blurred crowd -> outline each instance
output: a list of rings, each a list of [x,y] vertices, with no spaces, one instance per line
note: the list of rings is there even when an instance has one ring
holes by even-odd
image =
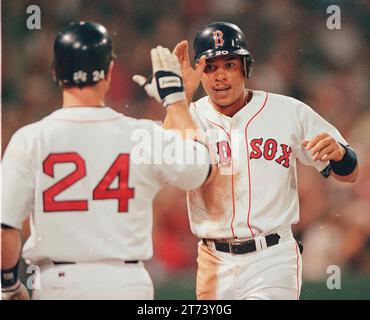
[[[2,151],[6,147],[11,135],[21,126],[38,120],[60,106],[62,95],[52,80],[52,46],[57,30],[71,21],[90,20],[104,24],[112,35],[117,60],[107,104],[129,116],[163,121],[164,112],[162,107],[147,97],[143,90],[130,80],[133,74],[148,75],[151,71],[149,51],[158,44],[173,48],[178,41],[186,39],[192,44],[195,33],[202,26],[213,21],[228,21],[238,24],[246,34],[247,43],[255,61],[252,77],[247,83],[247,87],[292,96],[308,104],[337,128],[357,152],[361,164],[359,180],[354,184],[341,184],[330,178],[325,180],[314,168],[299,167],[299,189],[301,209],[301,220],[294,228],[295,235],[304,245],[303,278],[314,281],[328,278],[327,269],[330,265],[338,265],[343,270],[370,276],[370,90],[370,7],[366,1],[335,1],[341,9],[341,30],[327,29],[327,8],[334,1],[252,0],[142,0],[138,1],[122,0],[79,0],[29,1],[14,0],[2,2]],[[187,217],[184,193],[176,188],[164,188],[155,199],[154,245],[155,255],[148,265],[155,279],[188,270],[195,270],[197,239],[191,234]],[[26,25],[26,7],[32,4],[39,5],[41,10],[41,30],[27,30]],[[198,98],[203,94],[201,87],[197,93]]]

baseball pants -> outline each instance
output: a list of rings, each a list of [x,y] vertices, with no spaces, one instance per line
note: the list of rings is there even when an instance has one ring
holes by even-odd
[[[279,244],[268,247],[266,245],[266,241],[255,241],[259,244],[256,251],[244,254],[234,254],[217,251],[213,248],[211,244],[205,244],[201,240],[198,245],[198,261],[197,283],[196,287],[197,299],[212,299],[221,300],[225,299],[236,300],[294,300],[299,299],[302,280],[302,257],[297,244],[293,236],[290,227],[277,232],[280,236]]]
[[[85,263],[49,265],[42,266],[39,275],[40,290],[33,290],[32,299],[37,300],[62,300],[66,299],[91,300],[104,300],[108,299],[113,300],[150,300],[154,299],[154,291],[152,281],[142,261],[134,264],[121,262],[115,263]]]

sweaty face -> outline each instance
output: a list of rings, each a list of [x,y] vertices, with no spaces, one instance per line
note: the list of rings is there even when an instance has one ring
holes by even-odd
[[[201,79],[202,84],[212,102],[219,108],[224,109],[240,103],[243,107],[245,102],[244,78],[242,56],[224,56],[215,58],[207,59],[206,66]]]

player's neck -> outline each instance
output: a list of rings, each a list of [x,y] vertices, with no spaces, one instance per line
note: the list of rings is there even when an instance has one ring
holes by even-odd
[[[212,101],[212,104],[216,111],[220,113],[229,117],[232,117],[248,103],[252,98],[253,94],[252,90],[245,89],[243,93],[235,102],[230,105],[226,106],[221,106]]]
[[[99,107],[105,107],[105,94],[93,87],[86,87],[82,89],[76,88],[65,88],[63,91],[63,101],[62,108],[75,107],[92,107],[90,106]]]

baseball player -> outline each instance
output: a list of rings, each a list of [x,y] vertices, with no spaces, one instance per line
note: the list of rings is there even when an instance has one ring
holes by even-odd
[[[2,299],[28,299],[28,292],[18,279],[18,268],[21,243],[19,232],[23,221],[30,216],[31,234],[23,248],[23,256],[27,263],[38,267],[35,283],[41,286],[33,291],[33,299],[153,299],[153,284],[142,262],[152,256],[152,200],[159,189],[167,183],[186,189],[198,188],[206,179],[210,170],[210,160],[208,150],[204,145],[193,140],[183,140],[185,128],[197,129],[188,110],[181,75],[181,67],[176,56],[166,48],[158,47],[151,51],[154,79],[148,88],[153,96],[165,106],[173,127],[179,129],[180,134],[170,130],[165,130],[151,121],[129,118],[105,105],[105,97],[110,85],[113,64],[112,40],[104,26],[90,22],[77,22],[70,25],[58,33],[54,45],[54,65],[55,77],[63,90],[63,106],[41,120],[20,129],[13,136],[6,149],[2,164],[3,182],[1,231],[2,235],[2,262],[1,267]],[[186,153],[205,160],[186,164],[180,161],[160,161],[163,150],[172,144],[179,146]],[[151,138],[148,143],[141,141],[144,147],[138,149],[138,143],[133,137],[142,132]]]
[[[201,239],[198,248],[198,266],[196,290],[198,299],[299,299],[301,287],[302,262],[300,249],[292,234],[291,225],[299,222],[299,208],[297,186],[297,161],[314,167],[325,177],[331,176],[341,182],[355,182],[359,170],[356,154],[337,130],[307,105],[291,97],[245,88],[245,80],[251,77],[253,59],[248,50],[244,33],[234,23],[216,22],[204,26],[195,36],[194,45],[196,66],[192,69],[189,57],[187,41],[182,41],[174,49],[182,65],[187,98],[190,102],[200,81],[208,95],[190,104],[190,110],[194,120],[207,134],[211,149],[218,164],[217,173],[203,186],[187,192],[188,211],[192,232]],[[169,126],[171,121],[167,116],[164,126]]]

